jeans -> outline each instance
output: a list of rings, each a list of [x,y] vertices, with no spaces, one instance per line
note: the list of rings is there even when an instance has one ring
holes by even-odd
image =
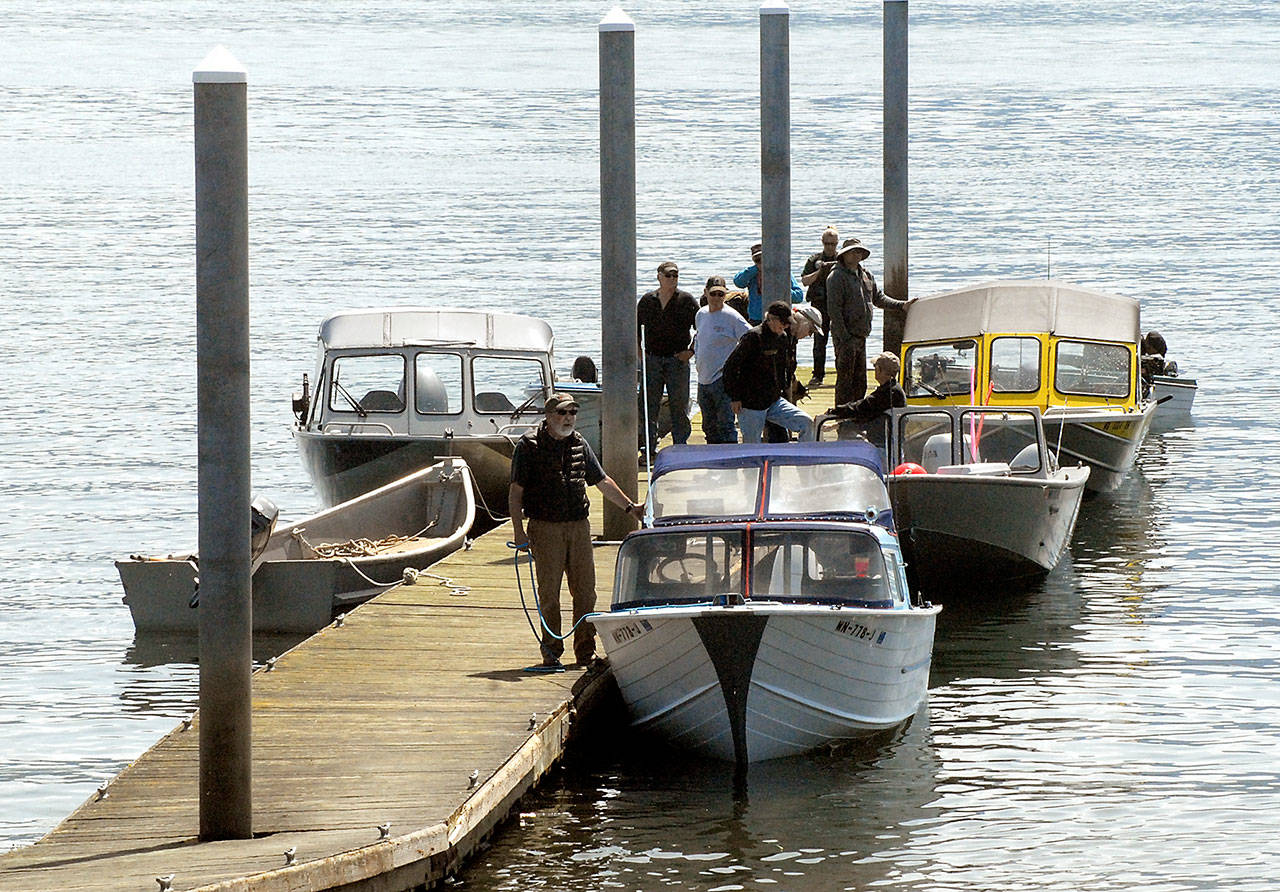
[[[825,377],[828,339],[828,335],[816,330],[812,334],[813,342],[813,379],[821,379]],[[830,332],[830,318],[825,304],[816,305],[820,312],[824,330]]]
[[[738,421],[742,434],[742,443],[760,443],[765,421],[771,421],[789,430],[797,432],[801,441],[810,441],[814,439],[813,420],[810,416],[787,401],[780,397],[765,410],[754,410],[743,407],[738,413]]]
[[[697,399],[702,415],[702,428],[707,444],[726,444],[738,442],[737,429],[730,399],[724,389],[723,376],[708,384],[698,384]]]
[[[648,447],[656,452],[658,439],[657,422],[664,385],[667,395],[672,424],[672,437],[675,444],[686,444],[692,429],[688,414],[690,391],[690,367],[688,362],[680,360],[673,356],[662,356],[646,353],[646,392],[648,415]]]
[[[834,402],[838,405],[862,398],[867,392],[867,359],[865,338],[852,338],[843,343],[836,342],[835,349],[836,380]]]

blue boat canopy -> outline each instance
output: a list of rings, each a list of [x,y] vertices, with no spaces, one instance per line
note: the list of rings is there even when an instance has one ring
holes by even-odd
[[[657,453],[652,473],[654,479],[672,471],[701,468],[731,468],[762,467],[766,460],[779,464],[796,465],[831,464],[857,464],[873,470],[878,476],[884,477],[879,450],[868,442],[857,440],[842,441],[758,444],[676,445],[665,448]]]

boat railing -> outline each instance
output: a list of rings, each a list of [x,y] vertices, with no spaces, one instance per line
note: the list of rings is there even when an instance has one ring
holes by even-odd
[[[355,434],[357,428],[374,428],[373,433],[380,433],[384,431],[388,436],[395,433],[389,425],[381,422],[362,421],[354,422],[342,421],[344,422],[327,422],[321,428],[321,434],[338,433]]]

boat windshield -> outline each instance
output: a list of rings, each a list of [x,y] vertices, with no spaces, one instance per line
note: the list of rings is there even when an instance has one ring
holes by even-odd
[[[651,492],[655,517],[663,518],[682,517],[752,517],[757,511],[760,469],[754,466],[729,468],[687,468],[671,471],[656,479]]]
[[[1063,340],[1058,342],[1056,350],[1055,387],[1059,392],[1093,396],[1127,398],[1130,392],[1131,368],[1130,347],[1122,344],[1105,344]]]
[[[771,468],[771,477],[766,515],[789,517],[801,515],[819,515],[845,513],[863,513],[870,507],[882,512],[889,507],[887,491],[879,476],[870,468],[854,464],[827,464],[785,465],[773,464]]]
[[[540,395],[545,392],[546,384],[543,367],[540,360],[498,356],[476,356],[472,362],[475,412],[490,414],[510,414],[526,402],[531,388]],[[537,412],[542,410],[542,400],[535,400]]]
[[[891,586],[890,577],[879,543],[871,534],[856,530],[769,530],[755,532],[752,539],[752,565],[750,596],[755,599],[847,604],[891,607],[897,586]]]
[[[619,552],[613,605],[615,609],[622,608],[707,602],[719,595],[742,596],[742,530],[699,531],[675,529],[664,533],[635,536],[625,541]]]
[[[907,350],[905,388],[908,396],[942,396],[971,395],[975,387],[974,368],[976,353],[976,342],[970,338],[953,342],[915,345]]]
[[[398,354],[354,355],[334,358],[329,403],[330,410],[357,413],[364,417],[370,413],[389,412],[398,413],[404,411],[404,357]]]
[[[1009,464],[1011,472],[1023,474],[1039,471],[1041,466],[1038,431],[1035,416],[1028,412],[1012,411],[975,410],[962,413],[960,421],[965,443],[960,463],[995,462]]]

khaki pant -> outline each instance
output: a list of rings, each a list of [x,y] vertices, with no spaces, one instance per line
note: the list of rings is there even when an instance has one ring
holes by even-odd
[[[562,577],[567,574],[574,622],[594,610],[596,601],[594,557],[592,551],[589,520],[557,522],[528,519],[527,534],[536,569],[539,609],[547,627],[557,634],[562,634],[560,596]],[[575,657],[580,664],[590,660],[595,650],[595,633],[591,623],[583,623],[575,630],[573,645]],[[542,630],[541,652],[544,662],[558,660],[564,651],[564,642]]]

